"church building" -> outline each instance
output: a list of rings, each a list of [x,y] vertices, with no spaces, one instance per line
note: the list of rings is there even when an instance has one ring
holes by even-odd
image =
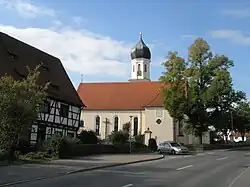
[[[175,124],[172,118],[164,107],[163,97],[161,90],[163,83],[158,81],[150,81],[150,72],[151,54],[150,50],[143,40],[141,32],[139,41],[131,52],[131,77],[128,82],[110,82],[88,83],[80,83],[77,91],[81,99],[86,106],[83,109],[81,113],[81,118],[86,129],[90,129],[96,132],[101,139],[105,139],[112,131],[118,131],[122,129],[123,124],[130,122],[131,124],[131,135],[134,136],[140,134],[145,134],[145,143],[147,144],[149,138],[155,138],[158,143],[165,141],[178,141],[185,144],[189,144],[198,142],[198,139],[191,135],[185,135],[181,124]],[[203,143],[209,143],[209,136],[204,134]]]

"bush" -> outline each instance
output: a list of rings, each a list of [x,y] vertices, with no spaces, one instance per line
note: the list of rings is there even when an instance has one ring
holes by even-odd
[[[134,137],[136,143],[143,144],[144,144],[144,135],[138,134],[140,135],[138,135]]]
[[[25,154],[29,152],[31,148],[30,149],[30,144],[29,140],[24,139],[20,139],[17,147],[17,150],[20,151],[21,154]]]
[[[109,135],[108,139],[114,144],[125,144],[129,137],[129,136],[128,134],[123,132],[124,131],[119,131],[117,132],[113,132]]]
[[[150,138],[148,144],[149,149],[153,150],[151,151],[156,151],[158,146],[157,145],[156,140],[154,138]]]
[[[61,135],[57,133],[55,134],[50,138],[46,140],[45,140],[44,144],[44,148],[45,152],[53,156],[58,156],[59,154],[60,149],[62,142],[65,137],[64,137]]]
[[[10,156],[8,152],[5,152],[0,150],[0,161],[6,161],[10,159]]]
[[[43,152],[29,152],[31,153],[26,153],[28,154],[24,155],[24,159],[31,160],[42,160],[47,158],[51,158],[51,155],[47,154],[49,153]]]
[[[80,138],[81,143],[86,144],[97,144],[99,140],[98,139],[98,138],[95,133],[96,132],[84,130],[78,135],[79,140]]]

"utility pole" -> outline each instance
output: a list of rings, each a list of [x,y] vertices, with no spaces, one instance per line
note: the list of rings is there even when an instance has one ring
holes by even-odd
[[[130,122],[129,135],[129,141],[130,151],[129,149],[131,155],[132,152],[132,147],[131,142],[131,138],[132,124],[132,120],[133,116],[129,116],[130,118]]]

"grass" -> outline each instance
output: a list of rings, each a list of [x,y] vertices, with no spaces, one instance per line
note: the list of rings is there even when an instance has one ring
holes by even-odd
[[[6,160],[7,161],[0,161],[0,167],[2,167],[12,165],[30,164],[45,164],[53,160],[59,159],[57,158],[59,157],[55,157],[47,158],[46,157],[40,158],[34,158],[28,157],[25,155],[20,155],[18,159],[14,161],[10,162]]]
[[[58,159],[58,157],[53,157],[49,158],[45,157],[41,158],[34,158],[26,157],[25,155],[21,155],[20,157],[19,155],[19,160],[23,162],[23,163],[32,164],[44,164],[49,162],[50,161]]]

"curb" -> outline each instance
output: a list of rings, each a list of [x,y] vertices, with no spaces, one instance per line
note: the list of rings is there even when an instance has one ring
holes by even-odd
[[[102,166],[90,167],[92,168],[79,169],[72,171],[67,172],[66,175],[74,174],[77,173],[82,172],[95,170],[107,168],[119,166],[128,165],[138,163],[153,161],[159,160],[164,158],[166,156],[162,155],[160,157],[148,159],[141,160],[129,162],[121,163],[111,164]]]
[[[137,161],[123,163],[111,164],[102,166],[90,167],[92,168],[79,169],[72,171],[71,171],[64,173],[58,173],[57,175],[46,177],[39,177],[30,179],[22,180],[14,182],[4,183],[0,184],[0,187],[5,187],[20,184],[36,181],[48,179],[54,178],[62,176],[67,175],[78,173],[86,171],[90,171],[94,170],[107,168],[112,167],[126,165],[138,163],[153,161],[159,160],[164,158],[166,156],[162,155],[159,157],[150,159],[146,159]]]

